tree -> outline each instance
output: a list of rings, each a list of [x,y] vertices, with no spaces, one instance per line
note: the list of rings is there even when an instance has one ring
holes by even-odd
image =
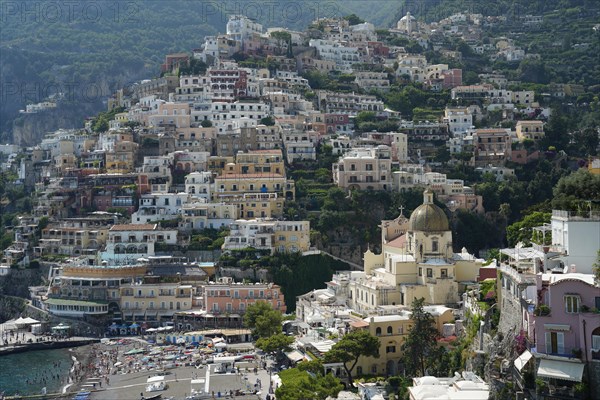
[[[256,341],[256,347],[262,350],[266,353],[278,353],[286,351],[290,351],[290,346],[294,341],[295,339],[282,333],[278,333],[269,337],[262,337]]]
[[[595,263],[593,265],[593,271],[595,278],[596,284],[600,284],[600,250],[598,250],[597,254],[597,258]]]
[[[595,175],[584,169],[581,169],[573,173],[560,179],[559,180],[553,190],[552,207],[555,209],[574,211],[587,211],[592,207],[597,199],[600,192],[600,175]]]
[[[342,362],[351,386],[353,382],[352,372],[361,356],[378,358],[380,343],[379,338],[372,336],[367,330],[355,330],[346,335],[332,347],[330,351],[325,354],[324,362]]]
[[[276,391],[276,398],[282,400],[324,400],[327,398],[336,398],[338,393],[343,389],[343,384],[334,376],[330,373],[324,376],[320,373],[312,374],[298,368],[295,368],[283,371],[279,374],[282,380],[282,385]]]
[[[406,374],[410,376],[425,376],[427,368],[434,364],[436,356],[439,354],[438,349],[437,339],[439,335],[435,326],[435,322],[431,314],[424,311],[424,298],[413,300],[411,320],[413,324],[404,343],[401,347],[403,354],[403,360],[406,370]]]
[[[282,316],[280,312],[272,308],[271,304],[264,301],[259,301],[247,307],[244,317],[244,325],[252,330],[254,335],[260,338],[266,338],[281,333],[282,329]]]
[[[274,121],[273,117],[269,116],[264,118],[263,117],[260,121],[260,124],[268,126],[272,126],[275,125],[275,121]]]
[[[517,243],[522,242],[527,246],[531,244],[532,235],[533,231],[532,228],[544,225],[542,224],[550,222],[551,215],[550,213],[534,212],[524,217],[522,220],[512,224],[507,227],[507,238],[509,246],[515,246]],[[547,235],[551,234],[549,231]]]
[[[200,125],[203,127],[208,128],[206,127],[211,127],[213,126],[212,121],[208,120],[203,120]]]
[[[356,25],[364,23],[365,21],[363,20],[355,14],[352,14],[342,17],[349,22],[349,25]]]

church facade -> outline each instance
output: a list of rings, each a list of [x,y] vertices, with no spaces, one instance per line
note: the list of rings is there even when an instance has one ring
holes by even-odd
[[[425,190],[423,204],[416,208],[408,219],[401,215],[393,221],[382,221],[382,254],[376,254],[369,250],[364,255],[364,274],[349,283],[349,306],[359,312],[368,313],[382,306],[391,305],[410,306],[414,299],[423,297],[428,304],[456,305],[460,299],[460,294],[469,284],[476,283],[483,260],[479,259],[462,249],[461,253],[454,253],[452,246],[453,239],[448,220],[443,210],[433,203],[433,192]]]

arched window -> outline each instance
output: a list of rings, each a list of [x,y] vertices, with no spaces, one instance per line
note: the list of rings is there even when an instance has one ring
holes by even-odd
[[[592,332],[592,347],[591,345],[592,351],[592,359],[595,360],[600,360],[600,327],[596,327]]]
[[[432,243],[432,252],[438,252],[438,242],[437,240],[433,240]]]
[[[388,326],[387,329],[387,333],[388,335],[392,335],[393,334],[393,330],[392,326]]]
[[[381,336],[382,331],[381,328],[382,327],[377,327],[376,330],[376,336]]]

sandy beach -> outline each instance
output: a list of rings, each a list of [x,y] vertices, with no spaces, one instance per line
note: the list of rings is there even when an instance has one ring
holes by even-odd
[[[232,348],[230,352],[224,351],[217,352],[206,345],[195,346],[155,345],[138,338],[124,338],[74,349],[74,354],[80,364],[72,371],[73,383],[68,388],[69,393],[80,391],[90,391],[90,399],[103,400],[138,400],[161,394],[162,399],[187,399],[194,393],[196,399],[225,398],[248,399],[265,399],[268,393],[270,378],[266,363],[259,359],[253,359],[253,353],[242,353]],[[164,384],[166,389],[158,391],[148,391],[148,379],[157,376]],[[225,363],[229,368],[218,367],[223,361],[237,359],[237,362]],[[245,354],[247,359],[241,359]]]

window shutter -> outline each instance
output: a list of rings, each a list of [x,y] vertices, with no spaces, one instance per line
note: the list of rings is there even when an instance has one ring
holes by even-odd
[[[597,350],[595,351],[600,351],[600,335],[593,335],[592,338],[592,349]]]
[[[564,333],[560,332],[558,333],[557,334],[557,345],[558,349],[557,349],[559,354],[564,354]]]
[[[552,351],[551,332],[545,332],[545,347],[546,353],[551,353]]]

